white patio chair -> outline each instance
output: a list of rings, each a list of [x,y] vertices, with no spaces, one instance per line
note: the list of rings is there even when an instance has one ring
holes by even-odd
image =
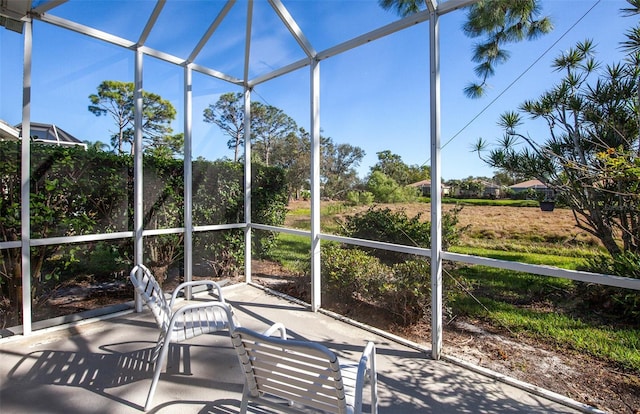
[[[244,328],[236,328],[231,331],[232,342],[238,354],[245,377],[245,382],[240,413],[245,414],[250,401],[260,405],[271,407],[280,411],[296,413],[314,411],[345,414],[362,414],[363,390],[366,378],[370,383],[371,391],[371,413],[377,414],[377,378],[375,366],[375,347],[373,342],[368,342],[358,363],[340,363],[336,354],[321,344],[306,341],[286,340],[286,330],[283,324],[276,323],[263,334]],[[280,331],[280,338],[271,336],[275,331]]]
[[[183,341],[204,334],[230,328],[229,320],[233,325],[233,311],[230,305],[225,302],[220,286],[213,281],[203,281],[185,282],[176,287],[171,296],[170,301],[167,300],[163,291],[149,269],[143,265],[136,265],[131,271],[129,277],[136,291],[151,311],[160,330],[158,340],[152,354],[150,362],[155,362],[154,374],[145,405],[144,410],[148,410],[152,401],[163,366],[166,360],[170,344]],[[184,305],[173,309],[176,299],[185,287],[206,286],[216,295],[218,300]]]

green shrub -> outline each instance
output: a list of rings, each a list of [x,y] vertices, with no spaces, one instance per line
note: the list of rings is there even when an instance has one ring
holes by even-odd
[[[323,247],[321,252],[323,286],[328,300],[348,301],[357,298],[366,298],[371,297],[372,281],[379,281],[390,273],[390,269],[384,265],[376,258],[359,249],[350,249],[342,248],[336,245],[330,245]]]
[[[346,248],[335,245],[330,245],[322,248],[322,273],[325,302],[334,302],[347,303],[357,300],[364,301],[388,312],[402,325],[407,326],[415,323],[427,316],[430,308],[430,265],[428,259],[413,259],[390,266],[385,265],[377,258],[358,248]]]
[[[356,205],[368,205],[372,204],[374,200],[374,196],[371,192],[365,191],[357,191],[349,191],[346,198],[347,200],[347,204],[355,206]]]
[[[357,191],[349,191],[346,196],[346,201],[348,205],[350,205],[354,206],[359,204],[359,192]]]
[[[80,147],[63,147],[33,144],[31,150],[32,177],[29,183],[31,218],[30,237],[34,239],[105,233],[130,230],[134,227],[131,214],[133,202],[130,197],[132,172],[131,157],[121,157],[93,150],[85,150]],[[0,241],[17,241],[21,238],[20,217],[20,141],[0,141],[0,227]],[[51,288],[62,281],[63,273],[74,274],[68,269],[79,264],[73,248],[54,245],[44,245],[31,247],[32,296],[35,304]],[[21,273],[21,249],[0,249],[0,301],[7,297],[10,303],[18,304],[20,299]]]
[[[260,164],[254,164],[252,167],[252,222],[274,226],[281,226],[284,224],[287,211],[288,195],[286,177],[286,171],[278,167],[271,167]],[[277,233],[268,231],[263,231],[256,234],[253,244],[254,253],[257,258],[262,258],[267,257],[274,247],[277,241]]]
[[[196,161],[194,165],[193,203],[194,207],[193,218],[195,224],[215,224],[238,223],[244,221],[244,192],[243,181],[244,169],[242,164],[229,161]],[[284,170],[259,164],[252,164],[252,221],[268,225],[279,226],[283,224],[286,215],[287,191]],[[244,233],[240,231],[197,232],[198,243],[193,243],[198,255],[193,257],[207,262],[218,276],[236,276],[241,273],[244,265]],[[276,244],[276,233],[269,231],[254,231],[252,239],[253,252],[258,259],[268,255]]]
[[[133,231],[133,158],[81,147],[62,147],[34,144],[31,148],[32,177],[30,182],[31,214],[31,238],[36,239],[129,231]],[[130,267],[132,243],[104,243],[84,244],[85,252],[71,246],[45,245],[32,247],[33,301],[57,283],[84,273],[107,279],[123,273],[123,267]],[[193,164],[193,218],[195,226],[244,222],[244,169],[242,163],[196,160]],[[184,161],[144,154],[144,183],[143,228],[152,230],[184,227]],[[0,242],[20,241],[20,142],[0,140]],[[255,164],[252,169],[252,216],[255,222],[277,226],[283,224],[286,211],[287,187],[283,169]],[[198,232],[200,255],[196,259],[213,260],[234,274],[243,266],[244,233],[239,231],[216,235],[212,232]],[[144,239],[145,263],[159,272],[156,276],[161,280],[168,268],[179,266],[183,256],[183,234],[162,234]],[[0,301],[7,297],[11,303],[19,303],[21,249],[1,249],[0,254]],[[261,257],[273,247],[276,237],[270,232],[262,232],[254,238],[254,251]]]
[[[216,277],[235,277],[242,273],[244,269],[244,231],[237,229],[222,231],[200,232],[194,234],[193,243],[193,258],[194,262],[206,263],[214,273]]]
[[[612,315],[618,315],[635,321],[640,316],[640,291],[595,284],[578,282],[577,289],[579,296],[591,309],[595,308]],[[595,257],[587,258],[585,268],[579,269],[597,273],[601,273],[640,279],[640,254],[626,251],[615,257],[601,255]]]
[[[470,227],[470,225],[462,227],[459,226],[459,214],[463,208],[461,205],[455,205],[457,206],[442,214],[442,238],[443,240],[442,245],[443,249],[448,250],[451,246],[458,245],[460,242],[461,237]]]
[[[395,180],[379,171],[372,172],[366,185],[367,191],[374,195],[375,201],[383,203],[392,203],[407,202],[416,200],[419,194],[419,190],[414,187],[402,186],[398,184]]]
[[[430,223],[421,221],[421,214],[409,218],[404,210],[393,211],[389,208],[380,208],[373,206],[368,209],[364,212],[347,217],[345,225],[345,232],[347,236],[351,237],[419,247],[428,247],[430,243]]]
[[[78,245],[74,244],[60,246],[60,249],[68,250],[67,255],[77,257],[78,261],[72,266],[68,266],[69,273],[71,277],[77,277],[77,275],[86,275],[91,276],[98,281],[109,281],[119,279],[125,281],[132,266],[133,248],[133,242],[129,239],[120,239],[122,240],[104,241],[98,241],[87,245],[83,244]]]
[[[379,292],[377,296],[382,306],[393,314],[406,326],[414,324],[429,314],[431,296],[430,283],[430,264],[428,260],[424,259],[416,259],[396,264],[392,268],[391,276],[379,284]]]
[[[423,221],[421,213],[409,218],[404,210],[393,211],[388,208],[380,208],[373,206],[366,211],[347,217],[343,227],[343,234],[350,237],[425,248],[430,248],[430,235],[431,227],[430,222]],[[466,231],[467,227],[460,228],[458,215],[463,208],[459,206],[443,214],[442,222],[443,228],[443,248],[446,249],[458,243],[463,232]],[[387,251],[380,253],[383,260],[392,263],[404,261],[408,257],[404,254]]]

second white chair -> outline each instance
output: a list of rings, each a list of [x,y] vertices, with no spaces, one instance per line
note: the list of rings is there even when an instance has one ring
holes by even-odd
[[[336,354],[321,344],[305,341],[287,340],[285,326],[277,322],[263,334],[258,333],[245,328],[232,329],[231,337],[245,375],[245,383],[240,413],[245,414],[250,401],[286,412],[306,413],[310,410],[336,414],[362,414],[364,380],[370,381],[371,397],[371,413],[377,413],[377,378],[375,364],[375,347],[373,342],[368,342],[358,362],[347,363],[339,360]],[[280,330],[280,338],[270,336]],[[274,397],[282,402],[274,402]]]

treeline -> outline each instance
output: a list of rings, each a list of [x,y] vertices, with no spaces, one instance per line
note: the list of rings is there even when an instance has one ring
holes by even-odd
[[[133,157],[77,147],[63,147],[34,144],[31,149],[30,213],[30,238],[35,239],[130,231],[134,229]],[[32,296],[35,303],[44,297],[45,292],[68,278],[89,275],[100,280],[110,280],[125,275],[133,262],[133,240],[128,238],[109,241],[31,247]],[[193,225],[236,223],[244,222],[244,169],[241,163],[198,160],[193,162]],[[169,229],[184,227],[184,168],[182,160],[144,155],[143,208],[143,229]],[[20,142],[0,140],[0,225],[1,241],[21,241]],[[283,225],[286,211],[287,187],[283,170],[258,163],[252,166],[252,217],[254,222],[272,225]],[[244,264],[244,236],[241,230],[198,232],[194,237],[194,260],[206,261],[219,274],[236,274]],[[144,237],[144,259],[162,281],[170,267],[180,264],[184,254],[182,233]],[[0,300],[17,306],[21,287],[21,249],[0,249]],[[269,232],[260,232],[253,237],[256,254],[265,254],[275,241]]]
[[[309,132],[297,125],[295,121],[280,108],[254,101],[251,105],[251,133],[252,161],[269,166],[277,166],[285,169],[291,198],[300,198],[308,194],[310,188],[311,154],[311,141]],[[321,136],[321,196],[332,198],[345,198],[348,191],[360,185],[356,170],[365,154],[361,148],[345,143],[335,143],[331,137]],[[243,93],[230,93],[222,94],[217,102],[208,106],[203,113],[203,121],[217,125],[228,138],[227,147],[234,152],[233,161],[241,161],[243,158],[241,149],[245,146],[244,113],[244,104]]]

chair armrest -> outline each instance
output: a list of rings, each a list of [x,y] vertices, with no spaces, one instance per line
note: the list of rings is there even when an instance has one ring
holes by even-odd
[[[146,266],[142,264],[138,264],[133,267],[129,274],[129,279],[133,282],[134,288],[138,289],[139,285],[137,276],[138,272],[138,271],[142,271],[144,273],[151,279],[153,277],[150,271]]]
[[[375,358],[376,360],[376,350],[374,342],[368,342],[363,352],[359,361],[356,379],[355,392],[355,406],[354,412],[358,413],[362,411],[362,407],[363,391],[367,374],[369,374],[370,385],[371,389],[371,410],[372,414],[377,414],[377,376]]]
[[[270,327],[262,333],[262,335],[267,336],[272,336],[274,332],[279,331],[281,339],[287,340],[286,329],[286,328],[283,323],[279,322],[276,322]]]
[[[130,272],[129,277],[129,278],[133,280],[134,277],[136,277],[137,271],[144,268],[144,265],[135,265]]]
[[[204,280],[200,281],[196,281],[186,282],[182,283],[175,288],[172,294],[170,302],[170,307],[173,307],[175,300],[178,296],[182,290],[183,290],[187,287],[202,286],[210,286],[211,291],[217,291],[218,300],[221,302],[226,302],[223,296],[222,290],[219,284],[213,281],[209,280]]]

